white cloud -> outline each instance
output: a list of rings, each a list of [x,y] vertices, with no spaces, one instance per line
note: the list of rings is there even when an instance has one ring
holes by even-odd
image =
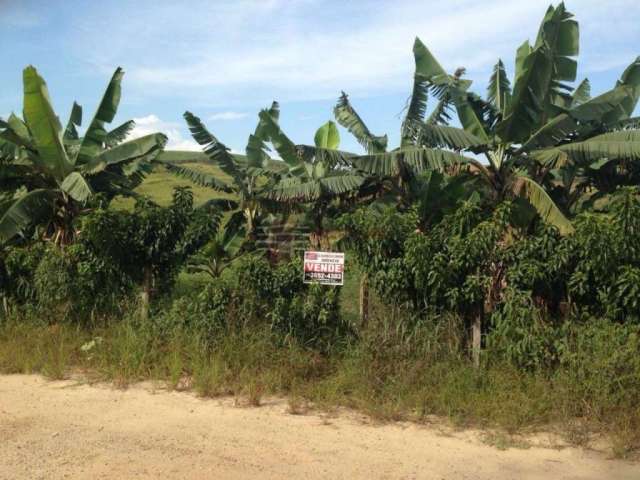
[[[253,2],[238,2],[235,7],[227,6],[221,14],[212,13],[225,22],[216,22],[217,28],[202,30],[197,22],[193,34],[200,42],[202,49],[192,46],[187,57],[177,50],[164,57],[164,62],[139,64],[130,69],[132,77],[142,84],[171,87],[215,89],[211,95],[223,97],[230,91],[240,93],[263,89],[271,91],[280,98],[315,98],[334,97],[342,87],[354,93],[370,93],[404,88],[412,69],[411,46],[416,35],[421,37],[448,70],[464,65],[471,74],[488,72],[499,56],[510,63],[517,47],[526,37],[533,38],[549,0],[490,1],[451,0],[437,7],[431,2],[422,0],[395,2],[360,2],[360,8],[349,6],[344,15],[329,23],[322,12],[316,17],[317,6],[312,2],[271,2],[266,6]],[[602,6],[594,0],[584,0],[574,6],[581,22],[605,23],[593,13],[601,13]],[[620,10],[610,3],[626,6],[631,4],[626,0],[607,2],[607,12]],[[253,30],[255,15],[262,18],[260,30]],[[189,15],[171,10],[172,14]],[[189,22],[175,22],[191,26]]]
[[[248,117],[248,113],[244,112],[226,111],[222,112],[218,112],[211,115],[208,118],[213,121],[229,121],[236,120]]]
[[[481,90],[491,68],[499,56],[510,66],[513,62],[516,48],[527,38],[533,39],[550,0],[450,0],[446,2],[431,0],[364,0],[349,2],[311,0],[289,1],[238,0],[234,2],[211,2],[194,0],[189,9],[176,2],[142,0],[127,5],[127,16],[122,16],[122,8],[106,7],[99,14],[78,16],[73,43],[83,61],[111,67],[121,63],[127,67],[128,79],[138,92],[150,96],[184,96],[233,109],[277,99],[283,101],[335,98],[342,88],[353,95],[373,95],[408,91],[413,64],[411,48],[415,36],[419,36],[448,71],[464,65]],[[640,40],[637,25],[640,3],[636,0],[573,0],[567,6],[581,23],[582,53],[581,73],[617,69],[620,62],[605,61],[613,52],[626,51]],[[102,31],[110,30],[109,48],[104,50]]]
[[[179,124],[172,122],[167,122],[162,120],[153,113],[144,117],[134,118],[135,126],[130,136],[131,139],[140,137],[158,132],[164,133],[168,137],[167,150],[181,150],[198,151],[202,149],[196,142],[191,139],[184,137]]]

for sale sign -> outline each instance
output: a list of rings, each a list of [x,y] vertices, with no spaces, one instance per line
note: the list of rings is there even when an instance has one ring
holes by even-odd
[[[329,285],[343,285],[344,277],[344,253],[311,251],[304,251],[304,283],[317,283]]]

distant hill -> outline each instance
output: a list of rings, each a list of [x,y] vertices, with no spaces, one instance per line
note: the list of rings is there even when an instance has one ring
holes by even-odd
[[[161,205],[168,205],[171,200],[174,188],[180,186],[189,186],[193,189],[195,203],[199,205],[212,198],[233,198],[233,195],[217,192],[209,188],[199,186],[186,179],[181,178],[168,172],[164,168],[159,166],[152,172],[136,190],[137,193],[149,196],[152,200]],[[157,157],[160,162],[168,162],[185,166],[195,170],[210,174],[226,182],[230,181],[230,177],[220,170],[218,166],[212,164],[208,158],[203,152],[189,151],[164,151]],[[131,208],[133,204],[133,199],[118,199],[115,203],[115,207],[126,208]],[[277,169],[285,167],[283,162],[279,160],[272,160],[272,166]],[[247,156],[234,154],[241,162]]]
[[[164,151],[158,156],[158,160],[177,164],[186,163],[208,162],[208,158],[203,152],[193,151],[181,151],[167,150],[169,151]],[[231,154],[238,159],[245,159],[245,155]]]

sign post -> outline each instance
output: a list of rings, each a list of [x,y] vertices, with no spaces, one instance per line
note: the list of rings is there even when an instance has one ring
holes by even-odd
[[[304,283],[317,283],[327,285],[344,285],[344,253],[332,252],[304,251]]]

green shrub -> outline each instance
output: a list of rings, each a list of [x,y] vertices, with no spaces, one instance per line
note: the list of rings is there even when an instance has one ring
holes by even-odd
[[[0,293],[12,301],[20,305],[36,301],[36,289],[34,285],[34,278],[36,270],[46,250],[45,245],[41,243],[35,243],[30,245],[21,247],[6,247],[0,255]]]
[[[535,306],[530,293],[507,287],[503,299],[491,316],[491,329],[487,337],[488,361],[498,364],[505,360],[514,366],[529,369],[547,369],[556,365],[563,350],[564,328],[566,324],[556,325],[546,317],[543,311]]]
[[[302,282],[302,264],[300,258],[273,266],[261,255],[246,255],[238,260],[221,278],[209,283],[199,292],[174,300],[168,311],[159,315],[154,321],[162,333],[177,327],[195,329],[205,339],[212,341],[218,337],[250,327],[263,328],[272,332],[283,341],[289,338],[306,347],[326,351],[334,344],[345,339],[351,332],[349,325],[340,317],[339,288],[316,285],[307,285]]]
[[[52,245],[48,245],[34,273],[34,283],[38,309],[55,318],[86,320],[93,314],[103,315],[117,310],[125,302],[132,287],[130,279],[115,266],[103,258],[99,258],[82,244],[74,244],[62,250]]]

